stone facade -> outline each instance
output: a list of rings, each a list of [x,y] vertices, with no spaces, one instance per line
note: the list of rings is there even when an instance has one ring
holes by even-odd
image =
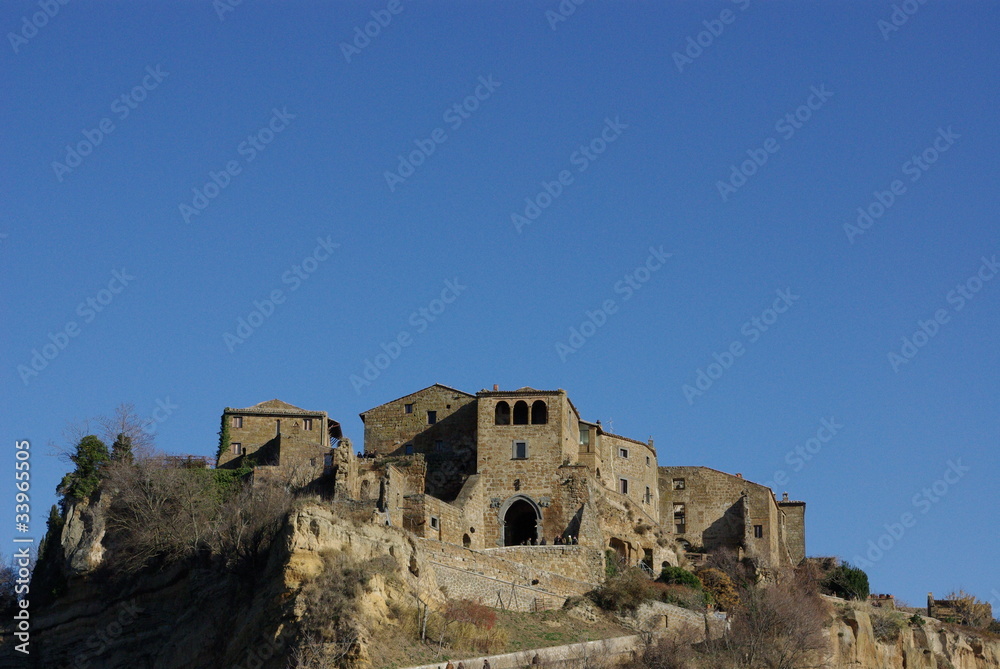
[[[805,557],[804,517],[805,503],[785,499],[779,503],[770,488],[743,479],[741,475],[732,475],[705,467],[660,467],[660,524],[672,529],[676,539],[684,545],[709,551],[718,547],[733,549],[754,560],[763,568],[797,565]]]
[[[322,473],[330,453],[331,441],[341,439],[340,423],[330,420],[326,412],[305,410],[275,399],[242,409],[226,407],[222,418],[229,423],[230,439],[230,448],[219,456],[218,467],[238,467],[248,457],[252,456],[259,465],[272,466],[287,468],[305,463]]]
[[[547,594],[584,591],[603,578],[605,553],[611,551],[623,565],[645,565],[651,573],[681,562],[685,548],[722,546],[736,549],[764,570],[798,563],[805,555],[804,501],[776,500],[770,489],[732,475],[702,467],[660,467],[653,440],[641,441],[610,433],[598,422],[585,421],[564,390],[529,389],[480,391],[474,395],[439,383],[363,412],[365,453],[358,456],[325,412],[311,412],[274,400],[246,409],[226,409],[233,443],[241,444],[242,453],[226,454],[219,466],[237,466],[240,458],[255,453],[261,473],[299,471],[298,479],[315,480],[325,472],[334,497],[377,508],[381,520],[439,546],[440,579],[462,592],[495,593],[499,583],[551,604]],[[472,568],[476,575],[459,576],[463,565]],[[574,544],[556,543],[556,538],[573,537]]]

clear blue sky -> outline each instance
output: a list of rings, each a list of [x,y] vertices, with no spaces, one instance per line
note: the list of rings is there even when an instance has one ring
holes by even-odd
[[[177,405],[157,429],[159,447],[177,453],[214,454],[220,410],[274,398],[329,412],[360,445],[359,412],[437,381],[473,392],[491,386],[565,388],[585,416],[635,438],[655,437],[661,464],[707,465],[766,483],[783,470],[781,491],[807,501],[808,554],[864,558],[871,541],[889,547],[868,568],[874,588],[920,604],[927,593],[964,587],[1000,606],[997,384],[1000,283],[981,259],[997,257],[999,8],[996,2],[916,2],[892,24],[891,2],[585,2],[563,21],[552,18],[560,3],[242,2],[122,3],[75,1],[44,18],[36,2],[6,1],[0,11],[3,151],[0,165],[4,396],[0,432],[7,443],[0,551],[11,553],[14,441],[33,443],[34,526],[39,533],[64,465],[44,452],[68,420],[106,413],[125,400],[151,416],[159,403]],[[350,380],[404,331],[410,343],[366,386]],[[75,333],[36,376],[30,360],[68,327]],[[275,290],[282,301],[265,320],[249,314]],[[257,325],[241,343],[225,338],[248,316]],[[742,353],[725,369],[708,366],[732,346]],[[814,440],[825,419],[841,426],[825,443]],[[436,303],[449,280],[460,287],[452,303]],[[860,206],[879,215],[854,232]],[[422,146],[412,173],[399,160]]]

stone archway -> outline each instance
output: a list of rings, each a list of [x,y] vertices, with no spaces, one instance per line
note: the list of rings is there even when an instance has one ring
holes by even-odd
[[[508,499],[502,506],[499,514],[502,530],[502,546],[514,546],[521,545],[525,542],[531,544],[533,540],[537,542],[539,530],[542,522],[541,509],[532,499],[524,495],[517,495]]]

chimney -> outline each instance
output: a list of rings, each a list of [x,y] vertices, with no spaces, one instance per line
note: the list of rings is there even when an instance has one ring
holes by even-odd
[[[736,473],[735,476],[740,479],[744,478],[743,477],[742,473]]]
[[[499,391],[499,386],[498,384],[494,384],[493,388],[494,392]]]

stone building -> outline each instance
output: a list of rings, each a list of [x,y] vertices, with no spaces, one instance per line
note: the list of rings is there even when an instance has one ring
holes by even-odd
[[[233,444],[218,466],[239,466],[241,459],[255,454],[260,474],[283,475],[295,470],[295,480],[313,482],[326,473],[334,498],[370,505],[386,523],[404,528],[423,540],[439,543],[441,564],[489,557],[498,572],[511,573],[503,564],[561,565],[544,578],[565,578],[596,582],[603,578],[604,553],[611,549],[623,564],[644,565],[654,573],[667,564],[678,565],[687,549],[733,548],[763,570],[800,563],[804,556],[804,502],[776,499],[770,488],[706,467],[660,467],[653,440],[642,441],[606,432],[601,423],[585,420],[564,390],[540,390],[532,388],[482,390],[475,394],[436,384],[360,413],[364,426],[364,452],[358,455],[325,412],[307,411],[274,399],[246,409],[225,409]],[[532,552],[531,546],[555,546],[558,539],[563,550]],[[479,557],[463,557],[462,549]]]
[[[230,446],[227,452],[221,454],[217,466],[223,468],[238,467],[251,456],[265,476],[280,470],[303,482],[310,482],[320,477],[330,464],[331,449],[342,437],[341,425],[329,418],[327,412],[305,410],[274,398],[247,408],[225,408],[222,418],[229,423]]]
[[[761,567],[770,568],[799,564],[805,556],[804,501],[789,501],[786,494],[779,502],[768,487],[746,480],[739,474],[733,475],[705,467],[664,466],[659,469],[659,485],[661,489],[659,519],[662,525],[671,529],[676,539],[683,547],[709,551],[719,547],[729,548],[754,561]]]

